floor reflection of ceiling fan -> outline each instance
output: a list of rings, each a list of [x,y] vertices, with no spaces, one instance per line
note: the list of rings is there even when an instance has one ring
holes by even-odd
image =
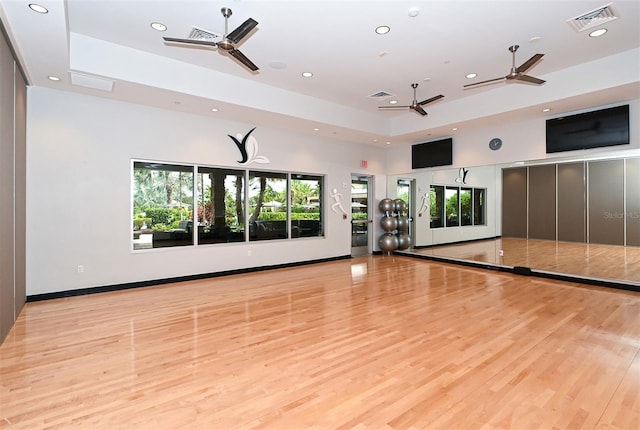
[[[228,19],[232,14],[232,10],[223,6],[221,12],[225,19],[225,32],[223,36],[209,31],[194,27],[188,38],[180,38],[162,37],[167,42],[173,42],[197,45],[216,47],[220,50],[227,52],[245,66],[252,71],[256,71],[260,69],[239,50],[235,48],[235,44],[239,43],[245,37],[257,26],[258,22],[251,18],[248,19],[242,24],[230,33],[228,33]]]
[[[424,100],[420,102],[417,102],[416,89],[418,85],[416,82],[410,85],[412,86],[414,92],[414,96],[413,101],[411,105],[399,106],[395,105],[385,106],[379,106],[379,109],[410,109],[424,116],[428,113],[421,107],[427,104],[433,102],[442,98],[444,98],[444,95],[438,95],[429,99]]]
[[[508,48],[512,55],[512,67],[510,72],[507,76],[487,80],[470,84],[464,85],[464,88],[472,87],[492,82],[495,82],[503,80],[508,80],[521,81],[540,85],[546,81],[524,74],[524,73],[539,61],[545,54],[536,54],[517,68],[515,66],[515,54],[519,47],[519,45],[513,45]]]

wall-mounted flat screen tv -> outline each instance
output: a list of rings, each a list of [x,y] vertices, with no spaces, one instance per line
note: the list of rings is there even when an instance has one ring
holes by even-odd
[[[615,107],[546,120],[546,153],[552,153],[619,145],[630,144],[629,123],[629,105]]]
[[[412,169],[451,165],[453,164],[452,159],[452,152],[453,138],[447,138],[440,140],[417,144],[412,145]]]

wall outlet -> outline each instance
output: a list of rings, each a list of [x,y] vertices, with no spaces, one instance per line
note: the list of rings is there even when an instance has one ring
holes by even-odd
[[[82,265],[78,265],[77,268],[77,273],[84,273],[84,266]]]
[[[499,256],[502,257],[504,256],[504,252],[503,250],[499,250]]]

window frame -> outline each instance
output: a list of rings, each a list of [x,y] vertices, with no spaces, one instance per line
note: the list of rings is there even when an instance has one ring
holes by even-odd
[[[147,251],[151,249],[191,246],[195,247],[233,243],[254,243],[248,226],[251,214],[250,207],[250,175],[268,175],[272,178],[284,180],[284,187],[279,197],[285,207],[284,212],[284,233],[280,232],[274,239],[285,240],[304,238],[324,238],[326,213],[325,194],[326,174],[290,172],[219,166],[137,159],[131,159],[131,170],[130,218],[132,227],[131,240],[131,248],[133,252]],[[181,171],[190,173],[190,207],[184,209],[189,213],[190,229],[182,233],[189,237],[181,243],[166,242],[166,246],[154,246],[153,236],[144,238],[150,242],[142,244],[140,240],[141,232],[136,229],[143,221],[136,216],[137,169],[146,168],[153,170]],[[228,235],[206,240],[204,227],[212,223],[213,218],[207,220],[206,209],[202,204],[205,200],[202,196],[215,191],[211,188],[214,184],[210,176],[211,184],[209,190],[203,185],[204,175],[212,175],[216,173],[225,174],[225,182],[231,174],[242,178],[242,189],[240,194],[242,200],[244,228]],[[318,214],[310,219],[293,220],[292,210],[294,194],[292,190],[294,182],[299,180],[315,182],[315,195],[311,196],[317,205],[312,212]],[[218,203],[222,204],[220,198],[224,198],[224,224],[228,225],[229,205],[236,203],[233,199],[229,202],[227,186],[223,185],[224,197],[218,196]],[[208,197],[214,211],[212,200],[217,197]],[[152,234],[150,229],[143,234]],[[238,221],[238,227],[243,225]]]
[[[482,226],[486,226],[486,204],[487,188],[481,188],[462,186],[431,184],[430,189],[429,225],[431,229],[465,227]],[[450,216],[447,212],[447,190],[457,190],[457,213],[452,214],[455,218],[450,220]],[[464,216],[462,204],[462,196],[463,192],[470,193],[470,205],[471,213],[468,221],[464,221]],[[434,218],[434,214],[441,216],[438,218]]]

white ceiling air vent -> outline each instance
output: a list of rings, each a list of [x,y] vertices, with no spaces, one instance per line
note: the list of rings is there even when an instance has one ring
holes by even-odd
[[[612,3],[611,3],[566,21],[575,31],[579,32],[587,30],[618,18],[616,13],[612,6]]]
[[[218,42],[222,40],[222,36],[220,35],[194,26],[188,37],[190,39],[194,39],[213,42]]]
[[[393,95],[385,91],[379,91],[375,93],[370,95],[369,98],[378,99],[380,99],[390,97]]]
[[[72,71],[70,73],[71,79],[71,83],[74,85],[110,92],[113,90],[114,82],[113,80],[96,76],[85,75]]]

